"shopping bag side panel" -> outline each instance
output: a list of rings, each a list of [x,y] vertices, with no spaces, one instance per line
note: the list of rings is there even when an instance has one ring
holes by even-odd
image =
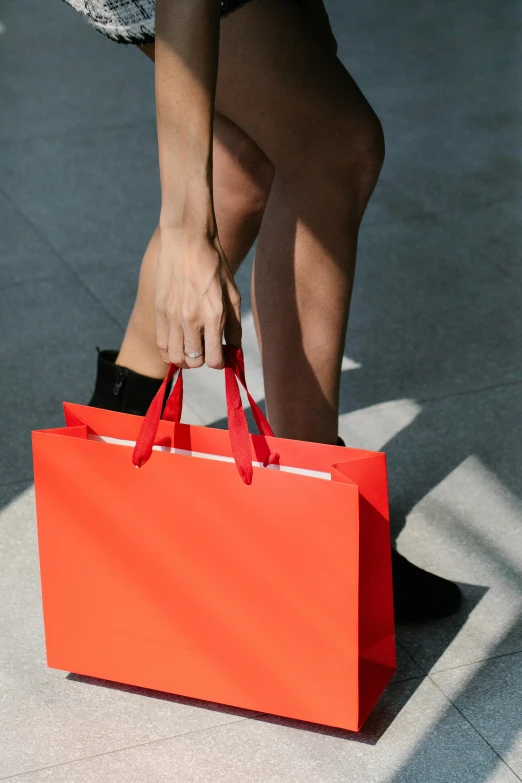
[[[127,448],[104,443],[43,435],[35,443],[35,480],[48,665],[87,675],[354,730],[358,723],[357,558],[358,487],[260,469],[252,486],[242,484],[234,464],[203,460],[157,451],[140,471],[131,464]]]
[[[68,402],[63,402],[65,420],[68,427],[80,422],[88,427],[89,432],[101,435],[118,438],[124,440],[136,440],[143,422],[143,417],[136,415]],[[157,436],[173,435],[175,425],[170,422],[161,421]],[[184,429],[189,425],[177,425]]]
[[[391,564],[391,547],[389,523],[370,502],[361,496],[360,502],[359,551],[359,689],[360,707],[359,722],[363,724],[392,677],[396,667]]]
[[[347,461],[338,462],[335,467],[359,486],[362,494],[381,515],[384,519],[389,520],[388,483],[387,484],[386,455],[382,452],[360,452],[359,456]]]
[[[84,424],[80,424],[78,425],[68,426],[60,428],[55,428],[36,430],[32,430],[32,435],[41,433],[65,437],[87,439],[89,428]]]
[[[77,406],[73,403],[63,402],[64,419],[67,427],[71,427],[79,425],[86,425],[85,419],[79,413],[76,408],[82,409],[89,406]]]
[[[359,721],[362,725],[395,671],[395,648],[391,562],[391,545],[389,519],[386,465],[385,454],[378,453],[337,467],[359,485],[360,496],[359,513],[359,647],[360,662],[359,679],[360,709]]]
[[[391,544],[388,501],[386,461],[384,454],[378,454],[350,464],[350,477],[358,482],[360,494],[359,567],[359,605],[360,619],[359,633],[361,656],[385,665],[395,665],[394,646],[393,640],[394,628],[391,562]],[[386,640],[384,646],[381,640]]]

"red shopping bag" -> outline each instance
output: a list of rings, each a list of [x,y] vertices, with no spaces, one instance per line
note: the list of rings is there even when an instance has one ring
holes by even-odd
[[[64,402],[66,427],[32,432],[36,506],[47,660],[50,667],[80,674],[358,731],[393,674],[395,662],[390,545],[385,457],[382,453],[274,438],[260,408],[249,398],[261,435],[248,435],[238,382],[245,383],[241,352],[227,347],[225,372],[230,432],[180,423],[183,388],[181,372],[160,421],[163,394],[176,368],[172,366],[145,418]]]

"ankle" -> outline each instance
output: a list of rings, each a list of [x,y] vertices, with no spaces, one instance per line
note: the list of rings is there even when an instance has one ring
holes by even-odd
[[[164,378],[168,370],[168,366],[162,359],[156,344],[150,340],[145,340],[134,331],[127,331],[118,354],[115,363],[142,375],[161,380]]]

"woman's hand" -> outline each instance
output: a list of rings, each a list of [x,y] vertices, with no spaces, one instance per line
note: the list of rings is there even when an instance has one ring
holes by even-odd
[[[222,343],[224,332],[226,343],[241,346],[240,295],[216,233],[210,238],[203,233],[194,236],[194,232],[181,228],[161,234],[161,250],[157,265],[155,295],[158,346],[164,361],[173,363],[182,368],[196,368],[206,363],[209,367],[220,369],[224,366]],[[185,355],[200,352],[200,356],[191,359]]]

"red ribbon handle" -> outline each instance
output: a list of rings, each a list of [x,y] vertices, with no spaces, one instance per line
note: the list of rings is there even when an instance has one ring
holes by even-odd
[[[253,475],[250,438],[246,417],[242,403],[238,380],[246,391],[258,430],[262,435],[273,437],[274,433],[261,409],[249,393],[246,383],[243,353],[241,349],[226,344],[223,348],[225,363],[225,380],[230,442],[235,463],[245,484],[251,484]],[[178,368],[171,364],[163,383],[152,401],[146,414],[138,436],[132,459],[133,463],[136,467],[142,467],[150,458],[155,441],[161,415],[166,388]],[[182,371],[180,368],[177,379],[163,411],[163,419],[177,423],[181,421],[183,398],[183,380]],[[267,462],[277,461],[277,455],[271,454]]]

